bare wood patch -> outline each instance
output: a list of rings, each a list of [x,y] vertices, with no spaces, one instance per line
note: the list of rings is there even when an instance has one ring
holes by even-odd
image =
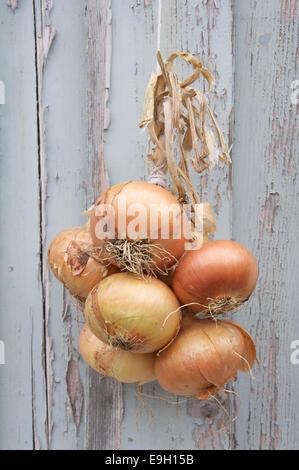
[[[7,0],[7,5],[11,8],[13,12],[18,8],[18,0]]]
[[[80,423],[83,404],[83,387],[80,378],[79,372],[78,361],[73,359],[71,359],[68,363],[67,375],[66,376],[67,387],[67,391],[71,405],[72,415],[77,431],[78,430]]]

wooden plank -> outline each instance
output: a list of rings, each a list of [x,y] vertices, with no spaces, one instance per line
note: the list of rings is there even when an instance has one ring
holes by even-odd
[[[36,38],[37,52],[38,99],[39,153],[41,176],[41,209],[42,273],[44,301],[44,347],[47,376],[47,402],[48,412],[47,421],[48,447],[52,449],[74,449],[83,447],[85,430],[84,421],[84,386],[85,366],[79,358],[77,339],[83,322],[81,315],[72,304],[71,300],[62,285],[54,278],[47,265],[47,249],[50,242],[58,232],[70,227],[81,225],[85,222],[82,212],[86,207],[87,203],[86,189],[88,184],[89,172],[87,161],[86,68],[84,13],[84,4],[69,1],[63,2],[35,1]]]
[[[186,50],[201,59],[214,76],[216,81],[209,98],[211,107],[228,141],[230,147],[231,143],[233,116],[233,19],[231,1],[219,2],[210,1],[206,2],[191,1],[185,2],[162,2],[161,23],[161,49],[164,55],[168,55],[173,49],[180,50]],[[192,420],[189,438],[195,449],[229,449],[233,440],[230,422],[223,432],[219,432],[226,417],[216,401],[212,401],[200,403],[195,399],[187,402],[185,419],[188,423]],[[208,173],[201,175],[194,174],[193,179],[203,200],[211,202],[214,209],[217,226],[215,238],[222,239],[231,239],[231,169],[220,163]],[[226,393],[216,396],[231,416],[235,413],[232,409],[231,395]],[[189,68],[182,64],[181,73],[187,75]],[[206,85],[200,82],[196,84],[201,87]]]
[[[252,1],[235,1],[236,47],[236,116],[233,176],[233,237],[253,251],[258,260],[260,275],[257,291],[246,310],[239,316],[257,340],[261,368],[254,370],[256,378],[251,384],[248,377],[243,377],[238,380],[236,387],[243,401],[239,418],[236,422],[235,447],[242,449],[298,449],[299,427],[299,380],[298,367],[290,363],[291,342],[299,338],[297,281],[299,272],[297,243],[299,214],[298,209],[298,145],[299,141],[298,106],[291,104],[291,83],[298,78],[298,29],[299,25],[298,4],[295,0],[266,0],[261,2]]]
[[[133,179],[145,179],[145,157],[147,140],[146,133],[140,133],[138,126],[141,114],[145,90],[151,71],[156,69],[156,59],[157,43],[160,42],[162,55],[165,57],[175,50],[186,50],[202,58],[216,76],[216,86],[211,96],[211,104],[227,137],[231,135],[233,100],[232,94],[233,72],[232,45],[232,11],[230,2],[201,2],[190,0],[184,2],[172,0],[137,2],[128,1],[112,2],[113,20],[113,53],[110,100],[111,124],[106,136],[105,155],[109,174],[112,183]],[[156,385],[143,386],[143,394],[138,394],[133,386],[124,386],[125,411],[122,429],[122,449],[145,449],[227,448],[230,444],[229,431],[217,433],[213,439],[203,437],[212,435],[210,427],[212,421],[216,421],[219,427],[219,407],[216,403],[207,407],[192,400],[182,403],[173,396],[169,399],[174,405],[157,398],[168,395]],[[231,238],[231,191],[230,170],[221,165],[208,176],[194,177],[204,200],[210,200],[214,205],[218,225],[217,238]],[[186,75],[189,71],[188,67],[178,65],[177,69]],[[225,406],[230,407],[229,400],[225,399]],[[160,5],[161,24],[158,23]]]
[[[46,386],[43,356],[43,303],[40,274],[40,224],[39,191],[39,165],[37,140],[35,51],[34,32],[34,20],[31,2],[23,2],[22,8],[15,10],[17,4],[14,0],[11,4],[12,10],[3,1],[0,6],[1,25],[0,34],[0,61],[1,79],[5,86],[5,104],[0,104],[0,163],[1,167],[0,204],[1,232],[0,236],[2,249],[1,260],[1,287],[0,339],[5,343],[5,365],[0,365],[0,449],[30,449],[47,446],[47,431],[46,427],[47,413],[45,398],[46,394]]]
[[[106,0],[99,2],[95,0],[89,0],[86,5],[85,13],[86,17],[88,78],[88,157],[90,176],[87,195],[90,206],[109,185],[104,156],[105,144],[104,130],[110,127],[109,95],[111,83],[110,77],[112,45],[112,21],[111,0]],[[87,381],[86,392],[87,396],[86,413],[86,426],[85,449],[119,449],[121,440],[121,425],[123,413],[123,406],[122,385],[111,379],[102,377],[97,373],[89,368],[87,372]]]

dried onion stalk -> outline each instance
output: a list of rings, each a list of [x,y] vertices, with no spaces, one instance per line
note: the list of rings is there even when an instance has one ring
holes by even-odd
[[[193,235],[198,246],[207,240],[207,235],[215,232],[216,227],[212,209],[209,203],[205,203],[205,211],[206,217],[199,221],[195,207],[202,204],[190,176],[189,161],[196,172],[201,173],[214,163],[214,154],[216,150],[216,139],[207,124],[207,118],[216,135],[221,152],[219,152],[219,160],[227,164],[231,163],[228,146],[221,130],[209,106],[206,94],[190,86],[196,80],[201,76],[206,80],[210,91],[214,79],[210,72],[191,54],[184,52],[176,52],[172,54],[164,62],[159,50],[157,56],[161,70],[160,74],[152,73],[146,92],[142,117],[140,127],[146,126],[153,146],[153,150],[146,155],[152,163],[156,182],[157,176],[157,171],[165,175],[169,171],[173,184],[173,189],[179,200],[186,203],[190,199],[194,213],[193,218],[197,228],[201,222],[202,230]],[[179,57],[193,66],[194,71],[190,76],[180,82],[178,76],[173,70],[174,61]],[[177,162],[175,143],[180,157]]]

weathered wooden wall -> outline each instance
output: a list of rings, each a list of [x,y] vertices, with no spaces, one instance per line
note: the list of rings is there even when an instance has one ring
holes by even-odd
[[[299,3],[293,0],[270,0],[266,1],[235,1],[236,50],[235,65],[235,108],[233,186],[233,238],[248,246],[257,255],[260,271],[258,288],[249,308],[241,317],[244,325],[249,328],[257,340],[261,367],[255,371],[256,379],[250,386],[248,380],[243,378],[237,385],[243,404],[239,418],[235,424],[236,446],[243,448],[282,449],[299,447],[299,367],[290,363],[291,342],[299,337],[298,304],[298,289],[296,285],[299,275],[298,250],[296,246],[299,210],[298,199],[298,151],[299,139],[298,106],[291,103],[291,84],[298,77],[299,43]]]
[[[298,231],[298,191],[296,167],[298,163],[298,107],[290,101],[291,83],[298,78],[298,6],[296,0],[65,0],[15,1],[0,5],[0,77],[6,88],[6,104],[0,104],[1,224],[1,297],[0,340],[5,342],[6,364],[0,366],[0,449],[90,449],[94,448],[113,449],[290,449],[299,447],[299,365],[290,364],[291,342],[299,338],[297,279],[299,272],[296,238]],[[81,213],[108,184],[135,178],[145,179],[146,135],[138,130],[145,89],[150,73],[156,67],[155,54],[159,44],[163,57],[175,50],[186,50],[200,57],[216,77],[216,84],[209,100],[232,147],[233,167],[221,166],[195,181],[203,199],[212,201],[217,218],[217,238],[232,238],[248,246],[259,260],[260,282],[250,304],[234,318],[248,328],[257,341],[261,367],[254,370],[255,381],[242,374],[230,387],[241,396],[242,404],[238,419],[224,431],[214,433],[222,422],[221,410],[215,405],[173,399],[173,405],[158,398],[166,395],[156,384],[144,386],[142,399],[133,386],[122,386],[97,375],[84,365],[78,353],[77,342],[82,320],[63,288],[49,272],[46,262],[47,245],[57,232],[84,222]],[[233,417],[236,412],[238,400],[229,394],[222,399]],[[179,73],[186,73],[187,67],[178,65]]]

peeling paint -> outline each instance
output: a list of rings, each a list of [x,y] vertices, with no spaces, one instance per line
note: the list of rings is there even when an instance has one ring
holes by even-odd
[[[105,107],[104,126],[104,130],[108,129],[110,125],[111,116],[110,115],[110,111],[108,107],[109,95],[111,83],[111,69],[112,47],[112,19],[111,0],[106,0],[106,26],[105,49]]]
[[[260,230],[262,233],[265,229],[268,233],[273,233],[274,231],[274,226],[275,218],[277,211],[279,207],[280,197],[279,193],[275,192],[277,193],[270,193],[266,200],[266,201],[262,209],[261,217],[263,219],[260,225]]]
[[[104,132],[110,127],[110,110],[108,110],[108,104],[111,83],[110,78],[112,47],[112,21],[111,0],[105,0],[101,2],[94,0],[89,0],[85,10],[87,37],[88,82],[89,86],[88,101],[88,156],[91,181],[86,184],[88,208],[100,194],[106,190],[109,185],[108,175],[105,162],[105,139]],[[85,449],[118,449],[121,444],[121,424],[123,416],[123,406],[122,387],[120,383],[110,379],[99,381],[99,374],[90,368],[87,373],[85,439]],[[113,403],[113,407],[107,407],[107,403]],[[102,18],[102,25],[97,19]]]
[[[216,202],[215,211],[217,215],[219,215],[221,210],[222,204],[222,198],[220,192],[220,184],[218,183],[216,187]]]
[[[225,440],[218,431],[225,428],[226,432],[230,430],[231,423],[229,421],[227,414],[231,415],[231,404],[229,394],[222,390],[217,394],[216,399],[211,398],[209,401],[201,401],[197,399],[192,399],[187,402],[187,415],[202,420],[202,424],[196,424],[193,429],[192,435],[196,448],[201,450],[206,449],[225,449],[226,445]],[[223,425],[226,421],[227,425]]]
[[[297,9],[297,0],[281,0],[281,19],[280,17],[281,24],[286,25],[293,22],[296,17]]]
[[[270,437],[269,450],[276,450],[279,443],[279,429],[277,425],[278,409],[278,397],[277,376],[276,378],[277,370],[277,361],[279,350],[279,343],[277,338],[275,334],[275,328],[273,322],[271,325],[271,333],[269,357],[269,363],[268,367],[269,375],[269,380],[271,388],[270,411],[270,415],[271,419],[270,424]]]
[[[43,286],[44,318],[44,364],[46,380],[48,408],[48,420],[45,425],[49,449],[51,446],[51,436],[53,424],[52,419],[52,395],[54,376],[52,365],[54,359],[53,342],[49,332],[50,287],[49,269],[47,265],[47,260],[43,257],[44,245],[46,236],[47,218],[46,205],[47,197],[47,165],[46,138],[45,107],[42,102],[43,90],[43,75],[49,52],[56,34],[55,28],[51,25],[50,18],[50,13],[54,6],[54,0],[43,0],[38,6],[34,2],[36,58],[37,101],[38,123],[38,139],[40,182],[40,218],[41,240],[41,278]],[[41,19],[40,31],[36,30],[38,29],[37,14]]]
[[[18,8],[18,0],[7,0],[7,5],[11,8],[13,12]]]
[[[246,328],[257,337],[257,348],[261,366],[253,371],[256,379],[251,386],[238,384],[236,390],[244,393],[248,389],[248,400],[244,401],[235,427],[240,449],[288,449],[296,447],[298,436],[298,423],[295,416],[298,405],[298,376],[292,373],[288,355],[289,341],[296,324],[297,294],[297,284],[298,270],[294,261],[296,241],[298,230],[298,215],[295,160],[298,153],[298,123],[296,109],[290,104],[290,85],[296,74],[296,56],[298,48],[298,17],[295,13],[298,3],[291,0],[265,0],[261,2],[235,2],[236,18],[236,98],[235,157],[233,168],[233,186],[236,193],[234,213],[234,235],[252,250],[258,260],[260,274],[257,292],[252,298],[250,308],[244,320]]]
[[[67,321],[71,319],[71,315],[70,306],[69,304],[65,302],[65,296],[64,294],[64,299],[62,315],[62,320],[63,322]],[[65,293],[65,288],[64,291]]]
[[[67,373],[66,375],[67,391],[71,406],[73,420],[78,431],[80,423],[82,411],[83,403],[83,387],[80,378],[78,363],[78,361],[71,359],[68,363]]]
[[[88,75],[90,90],[88,94],[89,101],[88,106],[88,134],[89,138],[88,145],[88,151],[90,170],[92,177],[91,188],[95,191],[89,205],[109,186],[107,173],[104,156],[104,135],[103,131],[108,129],[110,124],[110,112],[107,105],[109,99],[111,66],[112,44],[112,21],[111,0],[105,0],[101,5],[97,5],[96,1],[92,0],[86,6],[85,14],[87,23],[88,44],[87,45]],[[97,17],[101,17],[105,26],[104,29],[99,22]],[[91,197],[90,193],[87,197]]]

